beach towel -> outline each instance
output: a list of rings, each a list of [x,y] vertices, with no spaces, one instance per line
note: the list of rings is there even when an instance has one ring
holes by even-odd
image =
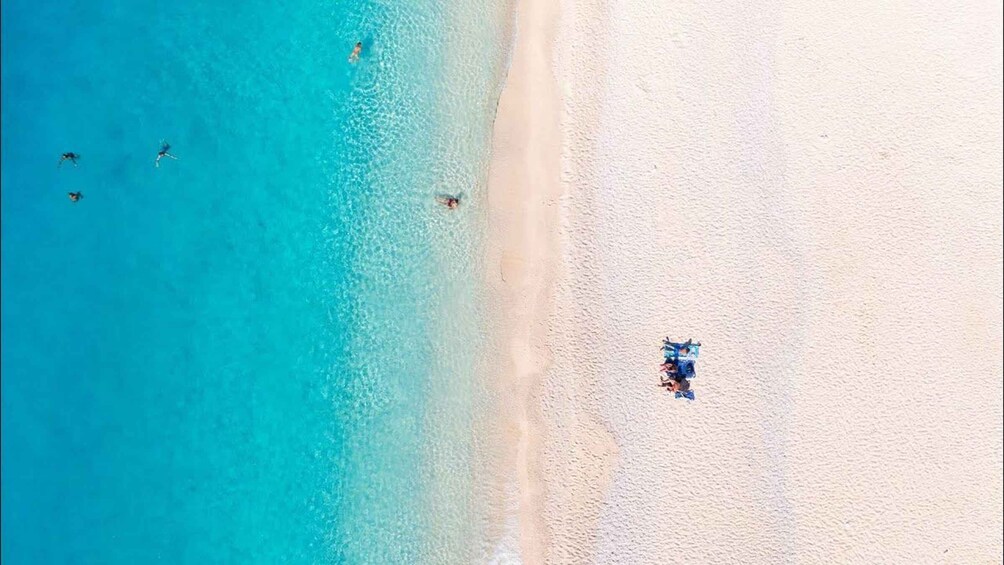
[[[669,343],[664,343],[663,348],[666,360],[671,361],[676,361],[685,360],[694,361],[698,358],[700,345],[694,344],[689,345],[687,354],[681,354],[681,350],[686,344],[671,342]]]

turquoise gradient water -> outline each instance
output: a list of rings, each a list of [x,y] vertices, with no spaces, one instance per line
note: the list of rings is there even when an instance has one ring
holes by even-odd
[[[477,299],[479,197],[502,58],[499,47],[501,14],[487,3],[308,1],[193,2],[8,0],[2,3],[2,556],[4,563],[396,563],[469,561],[480,526],[471,462],[478,389],[472,371],[480,327]],[[431,200],[436,191],[464,192],[468,203],[460,214],[445,214]],[[168,140],[179,159],[152,166],[160,140]],[[55,166],[62,151],[81,153],[79,167]],[[358,66],[345,61],[357,38],[366,46]],[[85,198],[72,204],[65,193],[80,190]]]

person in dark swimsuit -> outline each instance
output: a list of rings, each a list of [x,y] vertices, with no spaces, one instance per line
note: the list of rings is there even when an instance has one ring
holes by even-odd
[[[664,387],[671,392],[686,392],[690,390],[690,382],[686,379],[678,376],[663,380],[658,386]]]
[[[436,198],[437,202],[445,206],[449,209],[454,209],[458,207],[460,202],[460,196],[444,195],[438,195]]]
[[[78,202],[82,197],[82,192],[77,191],[79,192],[72,192],[68,193],[68,196],[72,203],[73,202]]]
[[[177,157],[173,155],[168,152],[170,148],[170,144],[162,141],[162,146],[160,151],[158,153],[155,162],[155,166],[159,168],[160,161],[163,157],[167,157],[172,159],[177,160]]]
[[[60,167],[63,163],[63,162],[68,160],[75,166],[77,166],[77,159],[79,159],[79,155],[73,152],[67,152],[62,154],[59,163]]]

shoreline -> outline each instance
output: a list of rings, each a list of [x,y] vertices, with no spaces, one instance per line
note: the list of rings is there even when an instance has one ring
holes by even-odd
[[[512,50],[508,72],[499,100],[493,129],[488,180],[487,233],[485,284],[499,323],[493,327],[492,340],[498,363],[490,364],[490,382],[496,383],[498,427],[502,442],[496,469],[502,470],[498,477],[496,508],[501,511],[491,545],[507,539],[519,546],[494,550],[519,554],[523,563],[543,563],[547,538],[542,513],[543,486],[539,455],[541,444],[542,422],[533,400],[550,359],[545,344],[547,315],[554,274],[553,267],[557,244],[555,233],[556,210],[554,204],[561,191],[558,167],[561,149],[556,88],[548,57],[556,30],[557,6],[540,3],[518,2],[514,18]]]
[[[502,430],[502,448],[495,465],[498,514],[491,519],[496,526],[490,543],[506,553],[517,553],[522,564],[593,562],[603,497],[610,483],[618,449],[602,420],[599,366],[579,362],[595,356],[583,339],[582,327],[593,327],[593,319],[577,303],[576,258],[568,254],[579,242],[569,230],[568,221],[590,215],[588,208],[569,206],[573,171],[583,165],[591,149],[582,139],[600,126],[595,116],[580,113],[572,123],[564,97],[568,92],[556,82],[559,77],[588,90],[597,76],[604,76],[600,58],[576,58],[567,46],[600,48],[605,33],[600,2],[581,4],[518,3],[514,26],[516,33],[508,76],[500,98],[493,134],[488,189],[488,244],[486,256],[486,284],[498,320],[492,340],[501,363],[494,365],[492,377],[498,396],[497,426]],[[503,548],[502,541],[518,539],[518,547]],[[589,204],[589,195],[577,194]],[[571,71],[582,61],[583,68]]]

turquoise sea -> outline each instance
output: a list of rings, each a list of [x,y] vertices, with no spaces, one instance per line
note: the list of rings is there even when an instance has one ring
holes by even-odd
[[[2,557],[3,563],[447,563],[477,560],[484,513],[476,493],[476,435],[484,389],[474,375],[484,327],[479,296],[483,186],[491,124],[505,63],[502,29],[506,14],[489,0],[123,1],[4,0],[2,7]],[[464,205],[452,213],[434,204],[436,192],[464,192]],[[361,61],[353,66],[346,59],[357,39],[365,43]],[[179,160],[153,161],[163,139]],[[65,151],[80,153],[79,167],[56,164]],[[82,191],[81,202],[69,202],[69,191]]]

